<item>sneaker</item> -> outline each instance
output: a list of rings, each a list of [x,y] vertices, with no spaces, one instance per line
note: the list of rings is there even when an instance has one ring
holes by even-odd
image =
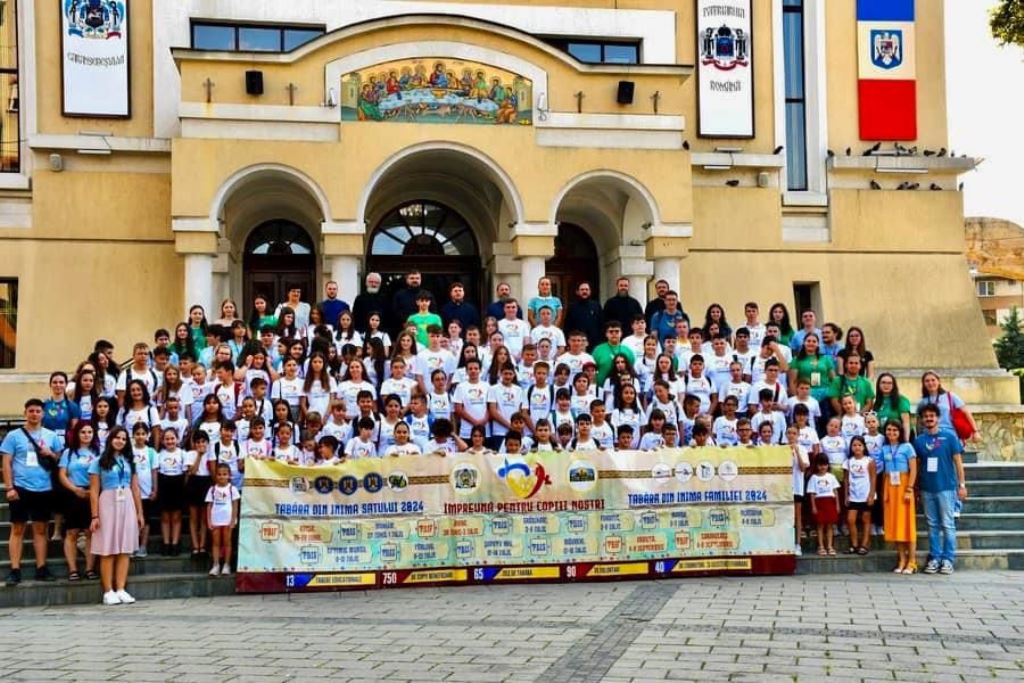
[[[209,576],[218,576],[220,573],[220,568],[218,565],[214,564],[211,568],[209,572]]]
[[[137,558],[145,558],[148,556],[148,552],[145,546],[140,546],[133,555]]]
[[[228,564],[224,564],[221,569],[220,575],[223,576],[228,576],[232,574],[232,570]]]
[[[938,572],[940,568],[940,564],[938,560],[934,559],[929,559],[929,560],[924,569],[923,568],[923,573],[928,574],[934,574]]]
[[[954,566],[952,562],[948,560],[943,560],[939,569],[939,573],[945,575],[950,575],[954,573]]]
[[[884,528],[878,525],[873,526],[873,536],[883,536],[884,534]]]
[[[17,586],[21,582],[22,578],[20,569],[12,569],[8,574],[5,581],[5,585],[9,587]]]
[[[124,590],[120,590],[116,592],[116,596],[122,604],[131,604],[136,602],[136,599]]]
[[[794,553],[797,557],[802,556],[802,548],[800,544],[795,544],[794,549]]]
[[[109,591],[103,594],[103,605],[109,606],[121,604],[121,599],[115,591]]]
[[[56,577],[52,575],[47,566],[45,565],[35,568],[35,581],[51,582],[56,581]]]

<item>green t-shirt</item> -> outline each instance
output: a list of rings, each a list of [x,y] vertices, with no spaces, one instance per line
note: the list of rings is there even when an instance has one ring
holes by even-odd
[[[881,406],[875,409],[880,425],[880,431],[884,431],[884,425],[889,420],[893,420],[902,424],[901,416],[912,412],[909,398],[899,394],[897,402],[897,410],[893,409],[888,399],[883,399]]]
[[[622,344],[612,347],[609,343],[605,342],[597,346],[592,352],[592,356],[597,367],[597,388],[603,387],[605,381],[612,370],[615,356],[620,354],[626,357],[631,368],[635,363],[635,358],[632,350]]]
[[[861,411],[866,409],[873,405],[874,391],[871,382],[864,377],[859,375],[855,378],[851,379],[845,375],[834,378],[832,385],[831,396],[840,401],[846,396],[853,396],[857,405],[857,410]]]
[[[825,354],[817,357],[807,356],[802,359],[794,358],[790,365],[790,369],[796,370],[798,380],[805,379],[811,383],[811,395],[820,402],[826,400],[832,396],[830,374],[834,374],[836,369],[833,359]],[[791,389],[795,390],[795,386]]]
[[[408,317],[408,321],[416,325],[417,329],[417,341],[422,346],[427,346],[429,342],[429,338],[427,330],[431,325],[436,325],[443,328],[443,322],[439,315],[432,313],[421,314],[417,313]]]

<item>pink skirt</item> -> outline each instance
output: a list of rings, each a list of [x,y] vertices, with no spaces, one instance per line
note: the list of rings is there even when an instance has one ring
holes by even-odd
[[[130,489],[126,490],[124,500],[118,503],[116,490],[109,489],[101,492],[99,499],[99,515],[100,527],[92,536],[91,552],[95,555],[105,556],[135,553],[139,546],[139,530],[135,505]]]

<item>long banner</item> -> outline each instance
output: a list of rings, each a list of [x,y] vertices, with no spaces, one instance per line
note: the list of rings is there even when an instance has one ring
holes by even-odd
[[[575,580],[725,573],[791,573],[795,569],[791,451],[784,447],[530,454],[523,456],[456,454],[363,459],[322,467],[296,467],[269,461],[248,461],[241,506],[238,590],[264,592],[543,580]]]

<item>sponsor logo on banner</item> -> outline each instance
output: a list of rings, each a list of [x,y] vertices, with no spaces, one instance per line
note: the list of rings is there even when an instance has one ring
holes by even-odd
[[[877,67],[884,69],[895,69],[903,64],[903,31],[895,30],[870,30],[870,50],[872,63]]]

